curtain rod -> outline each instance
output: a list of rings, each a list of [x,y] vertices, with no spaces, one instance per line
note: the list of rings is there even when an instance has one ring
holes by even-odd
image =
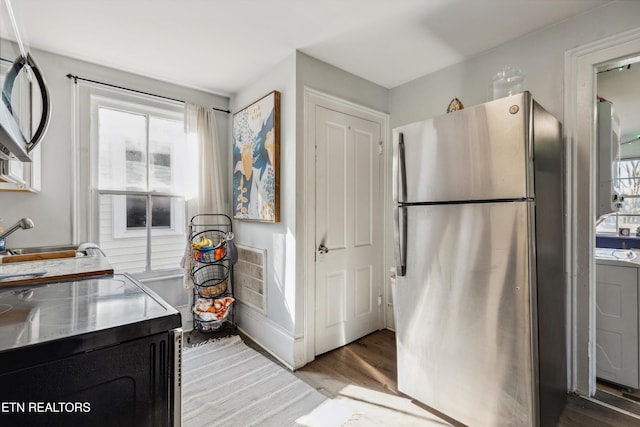
[[[137,93],[151,96],[164,99],[178,102],[185,103],[185,101],[183,100],[173,98],[155,94],[133,89],[102,82],[81,77],[71,74],[67,74],[66,77],[73,80],[76,85],[78,80],[80,80],[110,87],[124,90]],[[226,113],[230,113],[229,110],[220,109],[215,107],[208,107],[214,110]]]

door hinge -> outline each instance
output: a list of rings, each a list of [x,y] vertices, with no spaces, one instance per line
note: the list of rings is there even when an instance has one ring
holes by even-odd
[[[383,153],[383,143],[381,140],[379,143],[379,155],[382,155]]]
[[[379,307],[382,306],[382,297],[380,294],[378,297],[378,305]]]

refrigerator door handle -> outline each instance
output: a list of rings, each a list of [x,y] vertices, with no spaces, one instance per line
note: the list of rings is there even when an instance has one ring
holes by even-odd
[[[405,276],[406,262],[407,244],[406,240],[407,234],[406,227],[407,215],[406,208],[398,204],[406,201],[406,194],[407,190],[406,179],[405,149],[404,144],[404,136],[401,131],[398,136],[397,152],[394,152],[393,174],[394,182],[392,187],[394,207],[394,229],[395,247],[396,269],[396,276]]]
[[[406,163],[405,154],[404,137],[403,132],[399,133],[398,154],[398,171],[399,189],[398,202],[406,202],[407,187],[406,180]]]
[[[395,205],[394,208],[394,226],[396,269],[396,276],[405,276],[406,270],[407,238],[407,208]]]

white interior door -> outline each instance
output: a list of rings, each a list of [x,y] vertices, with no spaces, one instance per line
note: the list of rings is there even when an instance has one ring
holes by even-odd
[[[380,171],[381,127],[378,123],[317,106],[316,111],[316,278],[316,312],[315,355],[320,354],[344,345],[380,328],[381,313],[383,217],[381,176]]]

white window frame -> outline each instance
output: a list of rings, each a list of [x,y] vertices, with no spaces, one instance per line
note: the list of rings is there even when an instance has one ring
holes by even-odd
[[[98,118],[98,108],[103,107],[162,118],[184,121],[184,103],[164,99],[79,80],[72,87],[72,99],[73,105],[72,124],[75,131],[72,141],[72,152],[74,156],[73,185],[73,241],[77,243],[90,242],[99,242],[99,200],[101,194],[137,194],[132,191],[114,191],[98,189],[99,175]],[[184,210],[172,201],[172,226],[168,229],[126,230],[126,220],[114,222],[114,229],[119,228],[112,237],[137,237],[149,233],[151,238],[166,235],[186,233],[186,202]],[[182,197],[185,195],[166,192],[143,192],[139,195]],[[113,210],[120,209],[118,215],[127,208],[124,202],[118,206],[114,206]],[[149,261],[147,261],[147,271],[151,271]],[[151,239],[147,239],[147,244],[151,246]]]
[[[156,106],[142,107],[139,102],[133,103],[128,100],[109,98],[99,95],[91,95],[91,108],[92,122],[97,127],[99,120],[99,109],[104,108],[147,117],[151,116],[171,120],[184,121],[184,111],[171,111],[160,109]],[[114,224],[112,238],[121,238],[142,237],[150,231],[146,230],[128,230],[126,226],[126,203],[124,198],[114,197],[113,202],[113,212]],[[170,229],[152,229],[152,234],[156,236],[163,235],[173,235],[185,233],[185,211],[177,207],[172,199],[171,219],[172,218]],[[91,187],[96,193],[96,198],[106,194],[138,195],[142,196],[153,195],[163,195],[181,198],[180,194],[143,191],[113,191],[98,188],[98,180]],[[91,133],[91,145],[95,150],[98,157],[99,136],[97,128],[96,131]],[[177,167],[174,162],[172,168]]]

